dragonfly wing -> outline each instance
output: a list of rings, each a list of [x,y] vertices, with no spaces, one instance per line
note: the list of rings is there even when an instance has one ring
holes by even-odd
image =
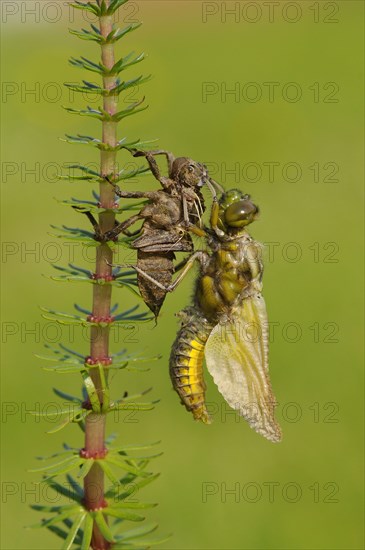
[[[207,342],[205,353],[207,367],[225,401],[244,418],[254,430],[273,442],[279,442],[282,436],[280,427],[276,421],[274,415],[276,401],[272,391],[268,370],[268,324],[265,303],[263,297],[257,293],[256,295],[246,298],[228,321],[220,321],[213,330]]]

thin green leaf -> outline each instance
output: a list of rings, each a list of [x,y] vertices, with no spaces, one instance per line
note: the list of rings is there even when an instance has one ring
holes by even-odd
[[[90,136],[84,136],[80,135],[74,136],[66,134],[65,135],[66,139],[62,138],[59,140],[69,143],[92,145],[98,147],[102,144],[101,140]],[[88,202],[86,201],[81,201],[84,202]]]
[[[119,484],[119,480],[118,479],[113,472],[113,471],[110,467],[105,460],[101,460],[97,463],[99,463],[99,465],[102,469],[111,482],[115,485],[117,485]]]
[[[54,229],[58,230],[69,235],[79,236],[84,237],[93,238],[94,234],[89,231],[83,230],[85,229],[71,227],[63,226],[59,227],[51,225],[51,228]]]
[[[119,452],[121,453],[110,453],[114,456],[127,457],[133,460],[147,460],[149,461],[155,458],[158,458],[160,457],[165,453],[161,452],[149,455],[140,455],[131,457],[123,452]]]
[[[83,498],[84,496],[84,491],[83,489],[73,477],[69,474],[67,474],[66,477],[67,481],[68,481],[72,488],[77,494],[79,498]],[[50,481],[51,483],[54,481]]]
[[[172,535],[170,534],[165,536],[153,539],[144,538],[140,539],[138,545],[135,545],[132,541],[128,544],[124,543],[117,544],[113,546],[113,550],[147,550],[154,546],[158,546],[170,540]]]
[[[131,106],[124,110],[118,112],[114,115],[110,117],[110,120],[117,122],[119,122],[123,119],[127,117],[141,112],[147,109],[148,105],[144,106],[139,109],[136,108],[135,104],[131,104],[134,106]]]
[[[71,505],[50,506],[40,505],[30,505],[31,508],[36,511],[40,511],[46,513],[59,513],[63,512],[65,513],[71,510],[75,510],[79,508],[73,504]]]
[[[77,169],[87,174],[89,174],[95,177],[96,178],[100,178],[100,174],[84,165],[80,164],[67,164],[66,167],[67,169],[72,170],[73,170]]]
[[[73,464],[74,466],[79,465],[79,464],[84,459],[82,459],[77,455],[72,457],[68,457],[61,461],[50,465],[48,466],[44,466],[40,468],[34,469],[29,470],[29,472],[34,473],[43,472],[48,473],[51,471],[56,470],[56,472],[59,467],[62,467],[67,464]]]
[[[53,268],[64,273],[68,275],[74,276],[78,276],[82,275],[83,277],[90,278],[91,276],[91,272],[86,270],[83,271],[75,269],[71,269],[66,267],[54,265],[52,265]]]
[[[118,181],[122,181],[133,178],[136,176],[149,172],[150,172],[150,168],[142,167],[142,166],[132,170],[125,170],[123,169],[119,172],[118,177]]]
[[[142,477],[146,476],[150,475],[149,474],[140,469],[133,466],[126,461],[120,459],[116,456],[112,456],[107,455],[105,459],[104,459],[106,463],[114,465],[126,471]]]
[[[71,6],[75,9],[83,10],[84,11],[88,11],[95,15],[99,17],[101,14],[99,7],[97,5],[90,2],[85,3],[80,1],[81,0],[74,0],[75,3],[71,4]]]
[[[119,59],[110,70],[111,75],[115,74],[119,74],[122,70],[123,71],[127,68],[139,63],[145,59],[145,55],[146,54],[142,53],[135,57],[136,58],[130,60],[132,54],[130,54],[124,57]]]
[[[100,44],[104,43],[106,41],[105,40],[100,34],[83,29],[80,31],[72,29],[69,29],[69,32],[73,35],[83,40],[89,40],[94,41]]]
[[[156,446],[157,445],[161,444],[161,440],[144,445],[142,444],[137,444],[133,445],[133,444],[126,445],[114,447],[114,446],[110,448],[111,451],[116,452],[126,452],[135,451],[148,450]]]
[[[155,406],[159,401],[160,400],[156,400],[156,401],[148,403],[117,403],[113,404],[110,406],[110,410],[119,411],[124,411],[128,412],[129,411],[136,412],[154,410]]]
[[[109,6],[108,11],[107,9],[107,14],[110,15],[114,13],[116,11],[124,4],[129,0],[111,0]]]
[[[116,29],[111,32],[108,36],[106,40],[107,43],[114,43],[121,39],[122,38],[127,34],[136,30],[140,27],[142,23],[133,23],[122,29]]]
[[[56,476],[57,476],[68,473],[77,467],[80,463],[81,458],[80,460],[74,463],[71,463],[62,467],[60,467],[56,470],[47,472],[48,476],[45,480],[51,479]]]
[[[87,372],[83,372],[82,375],[87,393],[92,407],[93,412],[98,413],[100,413],[101,409],[100,403],[97,390],[91,377]],[[103,386],[102,390],[104,393],[105,389]]]
[[[140,489],[151,483],[161,475],[159,474],[150,474],[143,478],[139,481],[135,481],[138,476],[132,474],[128,474],[120,479],[118,484],[117,484],[105,493],[105,498],[109,499],[113,498],[115,502],[122,502],[129,497],[134,494]],[[129,487],[121,494],[119,485],[125,485]]]
[[[90,545],[93,531],[93,524],[94,522],[92,516],[88,513],[85,518],[83,534],[82,538],[82,542],[80,550],[89,550]]]
[[[75,414],[71,415],[62,422],[57,426],[46,432],[46,433],[51,434],[57,433],[59,431],[65,427],[70,423],[75,422],[79,422],[85,419],[92,411],[90,410],[82,409],[82,410],[75,413]]]
[[[84,94],[85,93],[94,93],[102,96],[105,95],[109,95],[104,89],[91,83],[89,83],[85,82],[85,85],[82,85],[70,83],[64,83],[64,86],[71,90],[71,91]]]
[[[47,484],[59,494],[65,496],[67,499],[72,500],[78,503],[81,503],[81,497],[83,496],[83,492],[81,496],[72,484],[71,487],[67,487],[58,483],[54,480],[49,480],[48,479]]]
[[[80,469],[77,475],[77,477],[82,479],[88,474],[92,467],[95,463],[94,459],[83,459],[85,460]]]
[[[61,365],[50,366],[46,367],[42,367],[44,371],[51,372],[55,372],[58,374],[67,374],[65,373],[72,374],[79,373],[85,370],[85,367],[80,365],[81,366],[73,365],[65,365],[61,364]]]
[[[115,542],[115,540],[111,531],[106,521],[102,512],[98,511],[94,513],[94,519],[100,530],[105,539],[110,542]]]
[[[97,0],[97,2],[100,7],[101,12],[103,16],[107,15],[107,9],[106,0]]]
[[[72,546],[78,532],[80,528],[82,523],[87,515],[87,512],[83,511],[74,521],[72,526],[69,532],[66,540],[62,547],[62,550],[70,550]]]
[[[108,411],[110,406],[110,393],[107,382],[105,372],[103,365],[99,364],[98,368],[99,372],[100,379],[102,391],[102,396],[103,401],[102,406],[101,408],[102,412]]]
[[[119,95],[124,91],[131,88],[135,87],[139,87],[145,83],[149,82],[150,81],[152,76],[148,75],[146,76],[141,75],[137,77],[128,81],[124,81],[119,84],[114,88],[111,89],[109,95]],[[145,99],[143,97],[143,99],[140,103]]]
[[[63,451],[58,452],[46,457],[42,456],[37,456],[36,459],[39,460],[49,460],[56,457],[69,455],[74,453],[78,451],[77,450],[73,448],[68,448],[70,449],[66,449]]]
[[[151,503],[133,502],[123,501],[125,502],[119,502],[115,504],[114,503],[111,507],[119,510],[120,509],[147,509],[156,507],[159,504],[155,503]]]
[[[117,536],[118,543],[120,541],[125,541],[137,538],[142,537],[153,532],[158,528],[158,524],[152,524],[148,525],[145,525],[134,528],[127,531]]]
[[[101,110],[92,109],[89,105],[86,109],[76,109],[69,107],[63,106],[64,109],[71,114],[76,114],[82,116],[86,116],[99,119],[99,120],[103,120],[103,116],[104,116]]]
[[[56,388],[52,388],[54,393],[59,397],[68,401],[81,404],[82,402],[83,401],[79,398],[70,394],[68,394]]]
[[[139,398],[143,397],[152,391],[152,388],[147,388],[147,389],[137,394],[125,395],[120,399],[115,402],[118,404],[124,402],[130,402],[132,401],[134,403],[136,399],[141,399]],[[117,355],[119,354],[114,354]]]
[[[104,514],[121,519],[131,521],[142,521],[146,518],[138,514],[135,514],[114,508],[109,507],[104,509]]]
[[[77,507],[73,507],[75,508],[71,511],[69,510],[63,513],[51,518],[47,519],[43,519],[41,523],[33,526],[31,526],[35,528],[40,527],[46,527],[54,525],[66,519],[70,518],[75,515],[78,511],[83,511],[83,508]]]
[[[78,58],[71,57],[69,60],[70,64],[75,67],[84,69],[102,75],[104,74],[105,68],[99,63],[100,64],[95,63],[88,59],[84,57]]]
[[[65,531],[60,528],[60,527],[51,525],[53,526],[46,526],[48,530],[60,538],[61,538],[64,540],[67,538],[68,532]]]
[[[73,410],[69,407],[62,409],[57,409],[56,411],[52,412],[45,411],[43,412],[34,411],[30,411],[31,416],[42,417],[51,418],[61,416],[65,414],[70,414]],[[77,410],[81,410],[81,408],[77,406]]]

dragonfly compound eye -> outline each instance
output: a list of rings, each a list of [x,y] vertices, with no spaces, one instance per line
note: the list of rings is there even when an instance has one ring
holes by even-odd
[[[224,213],[224,219],[226,224],[231,227],[238,228],[243,227],[251,223],[257,216],[259,210],[257,206],[253,204],[250,200],[243,199],[238,201],[237,201],[227,207]]]

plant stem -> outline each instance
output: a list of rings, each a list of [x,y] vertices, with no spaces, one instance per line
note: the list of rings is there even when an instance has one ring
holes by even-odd
[[[92,456],[98,455],[104,451],[106,415],[91,414],[87,418],[85,429],[85,452]],[[96,462],[84,480],[85,504],[87,509],[103,508],[104,504],[104,473]],[[90,358],[95,361],[104,359],[109,356],[109,327],[92,326],[91,331],[91,341]],[[93,301],[92,314],[97,318],[108,318],[110,314],[112,286],[108,284],[100,285],[96,283],[93,287]],[[111,276],[112,250],[107,244],[101,244],[97,247],[95,272],[98,278]],[[108,175],[113,177],[117,170],[115,151],[101,151],[100,166],[100,173],[102,177]],[[115,197],[113,187],[105,181],[100,183],[100,207],[107,209],[113,208]],[[102,121],[102,139],[104,143],[113,147],[117,144],[117,123]],[[107,69],[111,69],[115,62],[113,44],[106,44],[101,46],[101,62]],[[95,523],[91,545],[94,550],[107,550],[111,544],[105,540]],[[114,226],[115,216],[113,212],[99,214],[99,225],[102,232],[110,231]],[[104,96],[103,109],[111,114],[117,113],[118,95]],[[99,19],[101,34],[106,38],[113,29],[113,16],[106,16]],[[101,404],[103,400],[100,376],[97,369],[91,369],[91,374]],[[116,77],[103,77],[103,88],[112,90],[116,85]],[[108,6],[110,0],[106,0]]]

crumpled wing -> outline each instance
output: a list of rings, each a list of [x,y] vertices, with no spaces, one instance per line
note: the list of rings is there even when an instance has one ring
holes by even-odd
[[[256,295],[243,299],[242,304],[232,315],[232,320],[220,321],[214,328],[207,342],[205,353],[207,367],[225,401],[244,418],[254,430],[273,442],[279,442],[282,437],[281,429],[274,417],[276,402],[270,382],[268,368],[268,342],[269,338],[266,308],[263,297],[258,293]]]

